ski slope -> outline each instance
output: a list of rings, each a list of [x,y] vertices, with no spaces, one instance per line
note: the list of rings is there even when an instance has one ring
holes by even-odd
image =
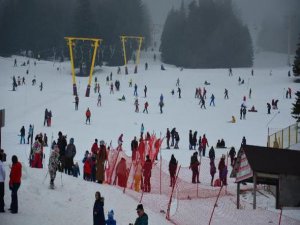
[[[2,130],[2,148],[6,151],[9,160],[14,153],[22,161],[26,172],[19,193],[20,214],[13,217],[7,213],[1,216],[0,224],[63,224],[91,224],[92,218],[91,212],[94,199],[94,192],[99,189],[105,198],[105,215],[110,209],[114,209],[118,224],[127,224],[134,221],[136,216],[135,209],[137,201],[121,193],[119,189],[113,187],[83,182],[81,178],[77,179],[63,175],[64,186],[60,185],[60,174],[56,181],[58,188],[54,191],[47,190],[49,179],[43,184],[46,171],[27,168],[28,163],[29,145],[19,145],[19,131],[24,124],[27,133],[29,124],[34,124],[35,133],[47,133],[49,143],[58,136],[59,131],[68,136],[68,141],[73,136],[77,150],[75,160],[80,163],[86,150],[90,150],[95,138],[116,146],[119,135],[123,132],[123,149],[130,155],[130,142],[134,136],[139,136],[141,123],[145,125],[145,131],[164,137],[167,128],[176,128],[180,135],[179,150],[162,150],[162,157],[168,161],[173,153],[182,166],[188,166],[192,152],[188,150],[188,133],[190,129],[198,131],[198,136],[206,134],[210,146],[215,145],[218,139],[224,138],[227,147],[235,146],[237,150],[244,135],[248,144],[266,146],[268,128],[272,131],[286,127],[295,122],[290,113],[294,98],[285,100],[285,92],[289,86],[294,92],[300,88],[287,73],[289,68],[284,65],[285,55],[276,55],[270,60],[270,54],[261,54],[255,58],[254,76],[251,76],[251,68],[233,68],[233,76],[228,77],[228,69],[180,69],[170,65],[165,65],[166,71],[161,71],[159,59],[155,63],[152,58],[153,53],[143,53],[138,74],[133,74],[134,65],[129,64],[129,75],[124,75],[124,67],[120,76],[116,74],[118,68],[105,66],[96,69],[95,75],[100,83],[100,90],[102,97],[102,106],[97,108],[97,94],[93,93],[93,82],[89,99],[84,97],[88,78],[76,78],[79,95],[79,110],[75,111],[72,93],[71,70],[69,62],[59,63],[40,61],[34,67],[32,59],[29,66],[21,67],[20,64],[27,59],[22,57],[0,58],[0,108],[5,108],[6,112],[5,126]],[[186,224],[207,224],[207,220],[193,220],[192,215],[203,217],[191,211],[196,208],[202,210],[206,218],[211,211],[213,199],[207,200],[192,200],[193,205],[185,201],[178,202],[191,210],[177,214],[186,219]],[[236,210],[231,200],[223,198],[228,207],[224,207],[217,211],[215,225],[226,214],[225,224],[243,224],[243,222],[234,218],[243,215]],[[248,209],[252,224],[265,224],[262,218],[277,221],[278,211],[265,217],[266,210],[274,208],[274,204],[254,212]],[[150,217],[150,224],[168,224],[164,214],[160,213],[161,208],[144,206]],[[200,109],[199,100],[194,98],[196,87],[207,88],[206,110]],[[121,82],[120,91],[110,95],[105,79],[113,71],[113,82],[117,79]],[[245,95],[247,99],[246,104],[249,108],[254,104],[258,113],[247,113],[246,120],[239,120],[239,111]],[[140,113],[135,113],[133,89],[127,86],[131,78],[138,86]],[[12,75],[25,77],[26,85],[18,87],[16,92],[12,92]],[[279,111],[272,110],[271,115],[267,115],[266,103],[279,98]],[[44,112],[46,108],[51,110],[53,115],[51,127],[43,127]],[[164,113],[160,115],[158,103],[160,94],[164,95]],[[85,125],[85,111],[89,107],[91,111],[91,125]],[[178,98],[176,82],[179,77],[182,99]],[[145,100],[149,102],[148,114],[142,113]],[[209,180],[209,167],[199,176]],[[215,95],[215,107],[209,105],[211,93]],[[10,192],[6,189],[5,204],[10,204]],[[151,196],[146,197],[146,202],[165,197]],[[228,150],[217,150],[216,150],[217,159]],[[300,224],[299,220],[286,220],[286,224]],[[229,92],[229,99],[224,101],[224,91],[226,87]],[[233,115],[238,119],[236,124],[228,123]],[[244,86],[237,83],[239,75],[245,82]],[[36,76],[37,86],[31,86],[31,80]],[[144,98],[144,84],[148,87],[147,98]],[[46,148],[45,165],[48,161],[49,148]],[[229,190],[233,191],[235,186],[230,179]],[[150,68],[145,72],[143,65],[147,61]],[[126,98],[125,103],[117,100],[124,94]],[[18,67],[13,67],[14,58],[18,59]],[[252,88],[252,99],[248,98],[249,88]],[[43,92],[38,89],[41,81],[44,86]],[[174,97],[170,93],[172,89],[176,90]],[[212,84],[204,87],[205,80]],[[265,199],[257,203],[265,205]],[[298,210],[293,215],[299,215]],[[29,74],[25,75],[28,68]]]

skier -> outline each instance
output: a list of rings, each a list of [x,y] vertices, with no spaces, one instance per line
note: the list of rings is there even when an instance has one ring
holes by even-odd
[[[252,68],[251,73],[251,75],[254,76],[254,70]]]
[[[192,183],[200,183],[199,178],[199,168],[200,162],[198,160],[198,152],[194,152],[191,158],[190,165],[190,167],[189,167],[192,171]]]
[[[59,149],[57,145],[56,146],[55,144],[54,149],[51,153],[49,159],[48,169],[50,176],[50,188],[53,189],[54,189],[54,182],[56,175],[56,173],[59,167]]]
[[[200,108],[203,108],[204,106],[204,110],[205,108],[206,110],[205,101],[204,97],[200,96],[200,103],[198,104],[202,103],[201,104]]]
[[[114,87],[113,83],[111,83],[110,88],[110,94],[114,94]]]
[[[144,192],[151,192],[151,185],[150,181],[151,177],[152,163],[148,154],[146,157],[146,160],[143,167],[144,187],[143,185],[144,189]]]
[[[106,85],[109,85],[109,76],[107,76],[106,79]]]
[[[98,190],[95,194],[95,201],[93,209],[93,225],[104,225],[106,224],[105,220],[104,211],[104,199],[101,195],[99,191]]]
[[[74,138],[70,138],[70,141],[66,148],[65,155],[65,173],[69,175],[72,175],[72,168],[74,164],[74,161],[73,161],[76,154],[76,146],[74,144]]]
[[[291,96],[292,92],[291,88],[288,88],[289,99],[291,99]]]
[[[75,110],[78,110],[79,100],[79,98],[77,94],[75,97]]]
[[[40,91],[44,90],[43,89],[43,82],[41,82],[39,88],[40,86]]]
[[[136,96],[138,96],[137,89],[138,87],[136,83],[134,86],[134,96],[138,97]]]
[[[118,66],[117,74],[121,74],[121,68]]]
[[[174,153],[173,155],[172,153],[171,158],[169,162],[169,166],[170,182],[170,187],[173,187],[175,184],[175,177],[177,169],[177,167],[178,163],[175,157],[174,158]]]
[[[147,101],[146,101],[144,105],[144,107],[143,114],[145,111],[148,115],[148,107],[149,105]]]
[[[22,85],[25,85],[25,77],[23,75],[22,80]]]
[[[162,115],[163,111],[162,109],[164,105],[163,101],[161,101],[159,102],[160,112]]]
[[[210,106],[213,104],[213,106],[215,106],[214,99],[215,101],[215,97],[212,93],[211,97]]]
[[[203,98],[206,99],[206,95],[207,91],[204,86],[203,91]],[[200,95],[201,95],[201,94],[200,93]]]
[[[97,87],[97,92],[99,95],[100,91],[100,84],[98,82]]]
[[[111,71],[110,76],[110,81],[112,81],[112,75],[113,75]]]
[[[225,94],[224,99],[229,99],[228,95],[228,91],[225,87],[225,89],[224,96]]]
[[[25,143],[25,129],[23,125],[20,131],[20,144],[22,144],[22,141],[24,145]]]
[[[14,62],[14,67],[17,67],[17,59],[15,57]]]
[[[178,93],[178,97],[181,98],[181,88],[179,86],[177,91]]]
[[[167,141],[167,149],[170,149],[170,143],[169,145],[171,135],[168,127],[167,129],[166,137]]]
[[[249,90],[249,99],[251,99],[252,91],[251,87]]]
[[[229,68],[229,76],[233,76],[232,69],[233,68]]]
[[[176,82],[176,86],[180,86],[180,82],[179,77]]]
[[[203,157],[205,157],[206,146],[209,147],[207,139],[205,134],[204,133],[201,143],[202,149]]]
[[[165,71],[165,68],[163,64],[161,64],[161,70],[164,71]]]
[[[129,81],[129,87],[132,87],[133,82],[132,77]]]
[[[242,112],[243,114],[243,118],[245,121],[246,117],[246,111],[247,113],[246,107],[243,107],[243,112]]]
[[[43,142],[43,146],[47,147],[48,145],[48,138],[46,134],[47,133],[44,133]]]
[[[145,66],[145,70],[148,70],[148,63],[146,61]]]
[[[87,110],[85,114],[86,114],[86,125],[88,121],[90,125],[90,121],[91,113],[88,107]]]
[[[144,96],[146,99],[147,95],[147,86],[145,84],[144,91]]]
[[[292,76],[291,75],[290,71],[288,71],[288,77]]]
[[[97,105],[98,107],[101,106],[101,93],[99,93],[98,98]]]
[[[240,120],[242,120],[243,112],[243,104],[240,109]]]
[[[134,103],[135,107],[135,112],[138,113],[139,111],[139,106],[138,99],[136,99]]]

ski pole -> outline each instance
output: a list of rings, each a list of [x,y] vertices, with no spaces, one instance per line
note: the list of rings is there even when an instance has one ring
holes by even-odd
[[[48,175],[49,171],[47,169],[47,172],[43,181],[42,183],[43,185]]]

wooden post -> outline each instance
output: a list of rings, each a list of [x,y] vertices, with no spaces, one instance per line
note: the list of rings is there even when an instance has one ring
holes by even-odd
[[[279,179],[278,182],[276,186],[276,204],[275,202],[276,206],[276,210],[277,209],[281,208],[279,206]]]
[[[240,182],[238,182],[237,185],[237,209],[240,209]]]
[[[255,172],[253,172],[253,209],[256,209],[256,195],[257,181],[257,176]]]

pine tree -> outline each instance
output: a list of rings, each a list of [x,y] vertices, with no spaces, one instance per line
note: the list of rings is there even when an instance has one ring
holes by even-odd
[[[292,113],[291,113],[293,118],[294,118],[298,121],[296,122],[300,122],[300,91],[298,91],[295,93],[296,97],[296,102],[293,104]]]
[[[300,76],[300,37],[299,35],[299,40],[298,47],[296,51],[296,53],[293,66],[293,70],[294,76]]]

